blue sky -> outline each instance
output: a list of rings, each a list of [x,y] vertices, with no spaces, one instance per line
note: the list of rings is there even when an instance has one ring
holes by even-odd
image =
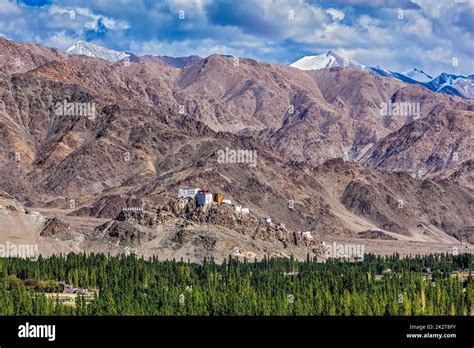
[[[433,75],[443,72],[462,74],[474,74],[474,0],[356,0],[336,1],[296,0],[70,0],[0,0],[0,35],[19,41],[29,41],[64,50],[82,39],[114,49],[141,54],[180,56],[195,54],[206,56],[216,53],[253,58],[269,62],[288,64],[305,55],[318,54],[331,50],[369,66],[378,65],[387,69],[403,72],[414,67],[420,68]]]

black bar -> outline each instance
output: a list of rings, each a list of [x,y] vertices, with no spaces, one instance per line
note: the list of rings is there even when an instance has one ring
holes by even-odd
[[[405,344],[420,346],[472,346],[474,325],[472,317],[451,317],[424,317],[0,317],[0,348],[13,346],[40,345],[66,346],[77,345],[129,345],[133,347],[146,344],[173,345],[179,344],[192,345],[225,345],[234,344],[246,346],[250,344],[263,345],[282,344],[292,346],[296,344],[357,345]],[[55,342],[49,342],[47,338],[18,338],[19,326],[28,323],[38,325],[55,325]],[[456,338],[407,338],[407,334],[455,334]],[[410,329],[410,325],[426,327],[419,329]],[[456,325],[455,328],[444,325]]]

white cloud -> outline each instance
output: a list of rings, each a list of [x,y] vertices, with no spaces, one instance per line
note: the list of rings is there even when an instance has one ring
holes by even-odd
[[[34,41],[64,49],[89,30],[97,30],[100,22],[108,29],[96,42],[112,48],[130,51],[140,54],[151,54],[184,55],[197,54],[205,56],[215,53],[228,54],[284,63],[310,53],[319,53],[331,49],[367,65],[379,65],[392,70],[404,71],[416,66],[432,74],[436,74],[442,71],[465,74],[474,74],[474,25],[472,20],[474,13],[474,1],[468,0],[464,3],[451,0],[442,1],[414,0],[410,1],[378,0],[379,7],[373,5],[370,12],[365,11],[366,5],[360,7],[361,0],[335,1],[333,5],[303,0],[179,0],[164,0],[157,2],[142,0],[55,0],[54,5],[38,7],[19,6],[14,0],[0,0],[0,31],[9,37],[17,40]],[[177,16],[180,9],[186,11],[186,21],[178,21]],[[460,63],[458,67],[453,67],[451,63],[453,57],[457,57]],[[399,7],[403,8],[404,18],[399,21],[398,16]],[[74,19],[70,18],[70,11],[74,11]]]
[[[101,21],[107,29],[116,30],[121,30],[130,28],[130,25],[126,21],[118,20],[104,16],[95,14],[90,10],[86,8],[76,7],[69,7],[69,8],[57,6],[51,6],[48,11],[50,15],[65,15],[66,20],[70,22],[75,22],[82,23],[83,27],[87,29],[97,29],[99,21]]]
[[[330,8],[325,11],[331,15],[333,20],[336,21],[340,21],[344,19],[345,17],[344,11],[343,13],[342,11],[332,8]]]
[[[60,32],[55,32],[51,34],[45,39],[41,39],[41,42],[45,45],[50,47],[54,47],[58,48],[62,50],[66,50],[67,49],[73,45],[78,41],[78,37],[72,37],[68,35],[65,31],[58,31]]]
[[[10,0],[0,0],[0,16],[13,15],[17,15],[21,13],[21,8],[14,1]]]
[[[138,42],[132,42],[131,45],[132,51],[142,55],[148,54],[153,55],[167,55],[176,57],[181,56],[198,55],[202,57],[206,57],[213,54],[229,54],[235,56],[243,56],[245,51],[243,48],[237,49],[218,42],[211,39],[204,39],[197,41],[193,40],[175,41],[170,43],[157,41],[149,41],[144,43]]]

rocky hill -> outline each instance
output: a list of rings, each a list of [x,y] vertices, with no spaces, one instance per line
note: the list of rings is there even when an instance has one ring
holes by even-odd
[[[259,216],[253,213],[245,214],[236,213],[234,205],[228,204],[220,204],[214,203],[204,207],[196,207],[194,199],[184,198],[161,205],[156,209],[150,210],[122,210],[116,218],[97,227],[95,233],[111,243],[134,252],[147,254],[152,253],[160,257],[171,255],[175,258],[181,257],[193,259],[214,258],[220,261],[228,255],[253,259],[265,256],[293,256],[301,259],[308,255],[323,259],[325,255],[323,245],[318,237],[301,231],[292,231],[280,223],[264,223],[260,221]]]

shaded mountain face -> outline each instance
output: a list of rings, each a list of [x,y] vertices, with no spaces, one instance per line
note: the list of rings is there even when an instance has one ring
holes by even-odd
[[[425,86],[426,87],[425,83],[427,83],[433,80],[433,78],[422,70],[416,68],[400,73],[387,70],[378,66],[376,67],[372,67],[368,69],[373,73],[384,77],[388,77],[395,78],[404,82],[409,83],[417,83]],[[434,89],[428,88],[432,91]],[[437,92],[436,90],[433,91]]]
[[[422,87],[360,71],[338,68],[310,71],[223,56],[212,56],[180,69],[150,59],[146,61],[113,62],[73,55],[60,60],[45,48],[32,62],[45,61],[22,73],[2,75],[0,81],[0,145],[0,188],[33,206],[70,209],[72,215],[114,218],[126,207],[144,206],[151,208],[174,200],[180,187],[199,187],[222,193],[261,216],[268,215],[295,230],[312,230],[321,234],[350,234],[377,229],[393,238],[450,243],[461,237],[472,241],[472,189],[454,183],[470,186],[471,141],[473,103],[456,97],[435,94]],[[218,157],[225,150],[256,151],[257,164]],[[384,170],[416,172],[415,179],[406,173],[388,172]],[[434,182],[423,178],[441,178],[449,180]]]
[[[452,95],[459,96],[465,98],[470,99],[474,98],[474,80],[472,76],[468,77],[458,75],[454,75],[443,73],[431,81],[423,84],[432,91],[446,93]]]

